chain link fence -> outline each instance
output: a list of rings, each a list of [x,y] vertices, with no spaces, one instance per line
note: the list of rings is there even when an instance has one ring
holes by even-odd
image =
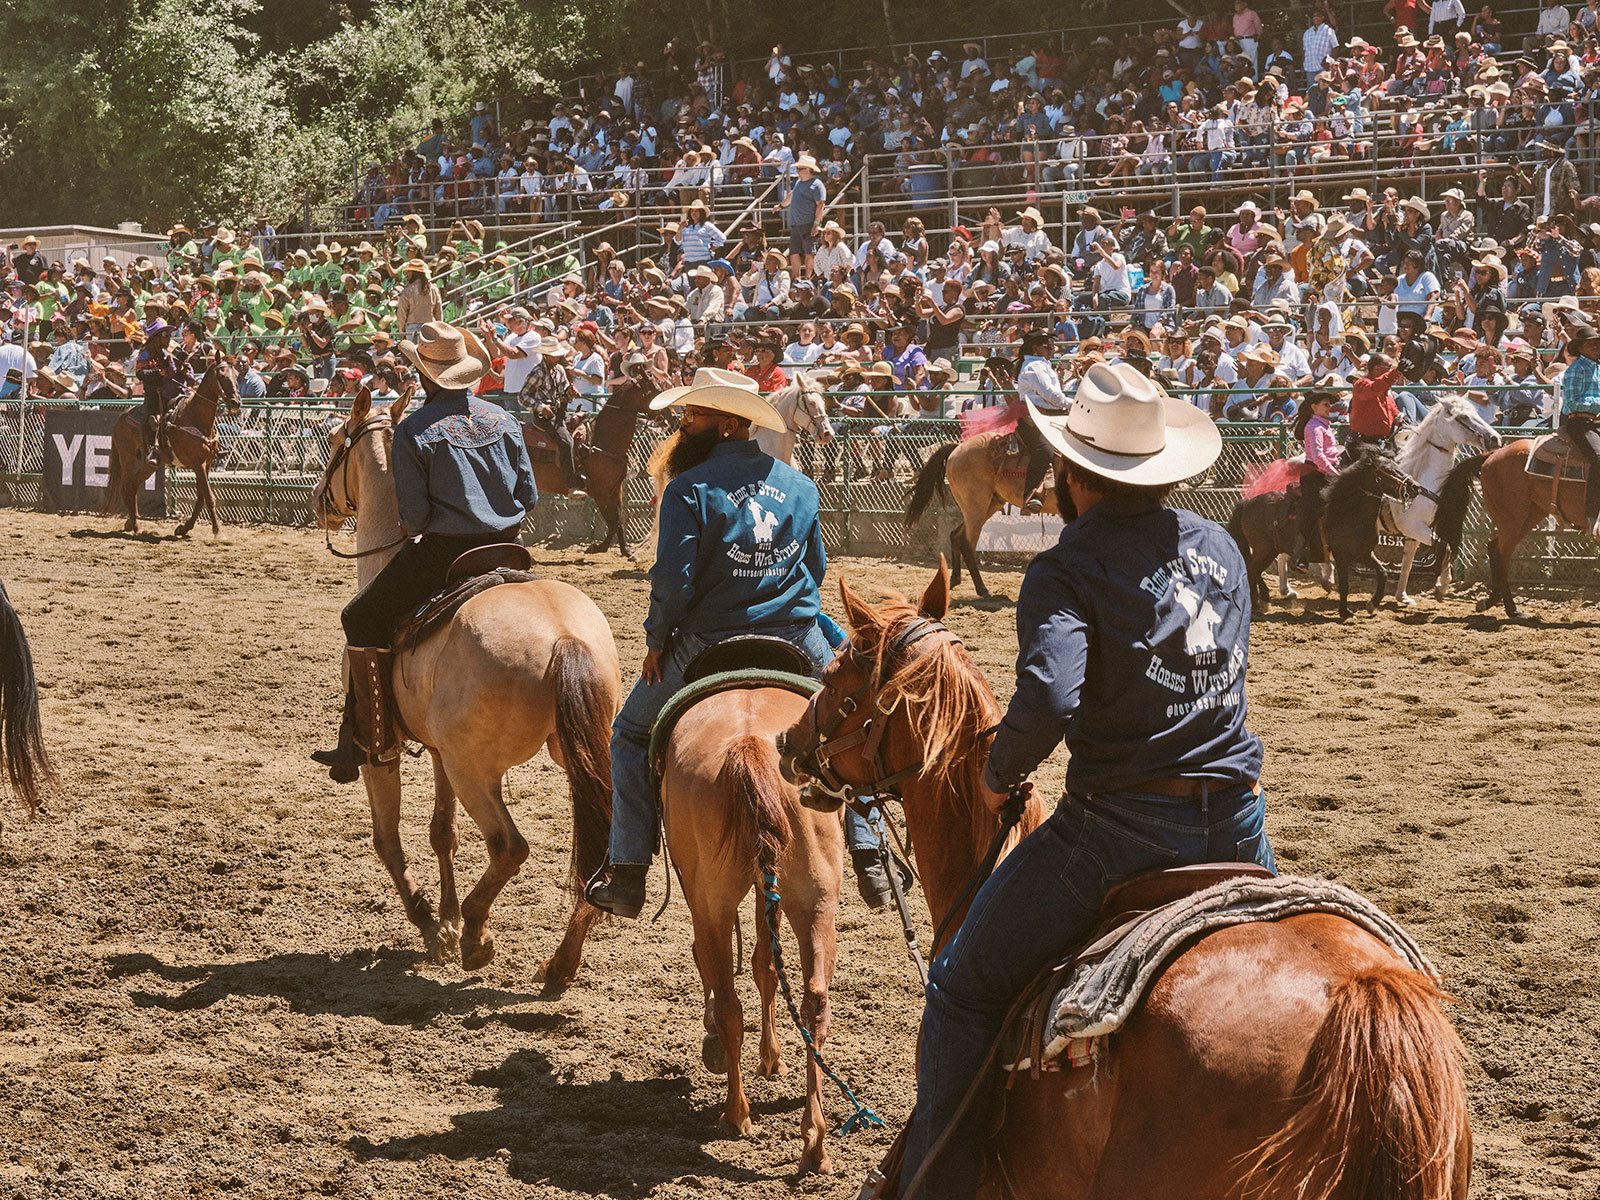
[[[916,474],[940,445],[959,438],[960,422],[942,419],[884,420],[851,418],[835,421],[836,437],[826,447],[804,439],[796,447],[796,465],[819,484],[825,544],[831,552],[870,556],[930,558],[944,548],[961,514],[947,495],[939,495],[910,530],[903,524]],[[345,414],[332,407],[254,404],[218,419],[219,454],[211,476],[221,519],[228,524],[310,525],[312,497],[328,458],[329,435]],[[1282,424],[1223,423],[1223,452],[1211,471],[1174,492],[1173,503],[1226,523],[1249,471],[1293,452],[1290,431]],[[53,402],[0,400],[0,506],[35,509],[43,504],[42,474],[45,468],[45,412]],[[1517,584],[1563,586],[1600,585],[1600,559],[1584,534],[1554,530],[1552,521],[1523,540],[1513,566]],[[599,533],[594,505],[587,499],[545,495],[524,527],[529,540],[559,543],[585,542]],[[644,466],[664,435],[658,427],[642,426],[630,450],[630,474],[624,486],[624,518],[630,543],[646,541],[654,528],[653,487]],[[1491,523],[1477,495],[1467,518],[1468,534],[1457,570],[1459,580],[1487,578],[1485,551]],[[187,512],[194,498],[194,479],[187,470],[171,469],[166,480],[169,513]],[[1403,548],[1399,538],[1382,537],[1379,556],[1397,564]],[[1425,550],[1417,556],[1420,575],[1432,578],[1432,562]]]

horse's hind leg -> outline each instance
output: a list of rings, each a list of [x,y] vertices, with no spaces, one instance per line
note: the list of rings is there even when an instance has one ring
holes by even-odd
[[[195,478],[195,495],[193,507],[189,517],[175,529],[176,536],[184,537],[190,534],[198,519],[206,500],[207,485],[205,464],[201,463],[193,469]]]
[[[1396,586],[1395,597],[1398,606],[1415,607],[1415,601],[1408,593],[1410,575],[1417,550],[1420,543],[1413,538],[1406,538],[1404,552]]]
[[[435,787],[435,804],[430,826],[430,842],[438,861],[440,874],[439,935],[430,951],[435,962],[443,962],[459,953],[461,926],[461,915],[454,868],[454,859],[459,843],[456,795],[438,754],[433,752],[432,759]]]
[[[797,863],[792,878],[786,878],[784,908],[796,935],[804,993],[800,1004],[801,1018],[819,1055],[824,1050],[832,1020],[828,994],[836,959],[835,921],[840,878],[836,864],[840,862],[840,848],[835,844],[830,855],[823,853],[810,862]],[[803,1148],[798,1170],[802,1172],[831,1173],[831,1161],[825,1142],[827,1121],[822,1102],[824,1079],[814,1056],[807,1054],[807,1098],[801,1125]]]
[[[1279,596],[1285,599],[1298,599],[1298,592],[1289,584],[1288,569],[1289,553],[1285,551],[1279,553],[1276,557],[1276,564],[1278,576]]]
[[[706,995],[705,1023],[707,1034],[702,1049],[702,1061],[709,1071],[727,1074],[726,1104],[719,1121],[725,1131],[736,1136],[749,1136],[753,1131],[748,1100],[743,1087],[741,1062],[743,1015],[735,984],[732,927],[737,915],[737,899],[729,911],[709,911],[699,896],[689,897],[694,935],[693,953]]]
[[[217,512],[214,492],[212,483],[210,479],[210,462],[203,464],[198,473],[203,486],[207,510],[214,537],[220,536],[220,525]]]
[[[372,816],[374,849],[396,885],[410,921],[421,930],[430,949],[437,938],[439,927],[431,905],[409,869],[399,835],[400,805],[400,777],[397,762],[381,766],[364,765],[360,770],[368,795]]]
[[[757,1075],[767,1077],[785,1074],[786,1068],[782,1061],[781,1048],[776,1029],[776,997],[778,982],[772,947],[773,929],[769,929],[765,915],[766,903],[763,889],[759,885],[754,892],[755,929],[752,959],[752,976],[761,1001],[761,1026]],[[782,907],[773,917],[773,927],[781,931]]]
[[[494,957],[494,938],[488,927],[490,909],[499,893],[528,857],[529,846],[516,828],[502,797],[502,776],[485,776],[460,759],[452,758],[444,766],[463,806],[483,833],[489,858],[488,868],[461,905],[462,924],[461,957],[464,969],[475,970],[486,966]]]
[[[952,588],[959,584],[964,561],[964,555],[962,541],[964,526],[958,524],[951,532],[949,536],[951,574],[950,579],[950,584]]]
[[[1348,617],[1352,615],[1348,602],[1350,571],[1350,562],[1346,553],[1335,551],[1334,556],[1336,566],[1337,588],[1339,595],[1339,616]]]

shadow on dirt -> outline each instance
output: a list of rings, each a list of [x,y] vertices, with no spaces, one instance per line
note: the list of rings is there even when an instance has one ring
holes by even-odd
[[[478,1014],[480,1010],[535,1002],[538,994],[501,990],[467,974],[444,980],[411,970],[425,958],[419,950],[361,950],[342,955],[289,953],[243,962],[194,966],[171,966],[148,954],[117,955],[107,960],[107,970],[113,977],[151,975],[170,983],[193,985],[175,996],[136,990],[129,993],[135,1007],[184,1011],[201,1010],[232,996],[281,996],[295,1013],[365,1016],[387,1024],[424,1026],[441,1015]]]
[[[692,1081],[681,1075],[649,1079],[627,1079],[615,1071],[605,1080],[575,1083],[558,1075],[549,1058],[535,1049],[514,1051],[501,1065],[475,1072],[470,1084],[498,1090],[496,1106],[452,1116],[450,1130],[374,1142],[364,1136],[351,1139],[346,1146],[358,1160],[409,1160],[441,1155],[454,1161],[503,1159],[512,1178],[566,1192],[623,1197],[647,1195],[656,1187],[674,1181],[714,1194],[736,1194],[736,1185],[792,1178],[720,1161],[704,1148],[727,1137],[716,1126],[721,1103],[698,1111],[691,1106]],[[792,1121],[787,1113],[769,1119]]]

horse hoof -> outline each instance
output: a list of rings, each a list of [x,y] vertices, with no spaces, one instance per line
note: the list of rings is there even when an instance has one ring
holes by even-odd
[[[454,961],[461,954],[460,926],[447,922],[436,924],[431,933],[425,930],[424,936],[429,948],[429,961],[441,965]]]
[[[461,963],[464,970],[475,971],[484,968],[493,960],[495,953],[494,939],[491,935],[480,941],[464,938],[461,942]]]
[[[631,563],[637,562],[637,557],[632,551],[623,551],[622,554],[625,560]]]
[[[831,1159],[824,1148],[819,1147],[815,1150],[807,1150],[801,1157],[798,1168],[800,1174],[815,1174],[828,1175],[832,1174],[832,1166]]]
[[[1284,589],[1280,594],[1280,598],[1284,600],[1294,600],[1299,598],[1299,593],[1293,588]]]
[[[1479,613],[1486,612],[1494,602],[1490,599],[1479,600],[1475,607],[1475,611]]]
[[[753,1126],[748,1116],[735,1120],[725,1112],[719,1116],[719,1128],[728,1135],[739,1138],[750,1137],[753,1133]]]
[[[771,1078],[779,1077],[788,1074],[788,1067],[779,1056],[775,1056],[770,1063],[764,1060],[758,1064],[757,1073],[758,1077]]]
[[[595,543],[587,546],[585,552],[591,554],[597,554],[603,552],[606,547],[605,543]]]
[[[703,1065],[712,1074],[725,1075],[728,1069],[725,1050],[719,1035],[707,1033],[703,1039],[701,1055]]]
[[[1396,605],[1400,607],[1411,608],[1417,607],[1417,600],[1408,594],[1400,594],[1395,597]]]
[[[542,992],[546,995],[556,995],[566,990],[575,978],[576,970],[557,966],[555,958],[550,958],[534,972],[533,982],[541,987]]]

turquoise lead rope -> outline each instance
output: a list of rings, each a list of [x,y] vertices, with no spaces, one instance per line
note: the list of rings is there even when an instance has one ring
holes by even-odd
[[[839,1134],[848,1134],[864,1126],[883,1128],[884,1122],[873,1110],[863,1104],[843,1079],[826,1064],[814,1043],[811,1033],[804,1025],[794,1002],[783,963],[781,942],[776,923],[776,916],[780,900],[775,873],[764,865],[761,875],[764,898],[764,917],[769,935],[774,967],[780,990],[795,1028],[799,1031],[809,1055],[823,1073],[853,1106],[854,1112],[842,1122],[838,1130]]]

